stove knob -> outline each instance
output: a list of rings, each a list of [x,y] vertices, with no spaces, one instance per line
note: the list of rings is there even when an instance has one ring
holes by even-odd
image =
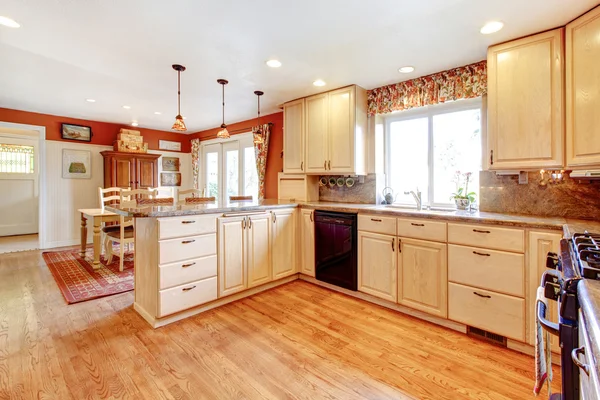
[[[558,267],[559,263],[559,259],[557,254],[552,252],[548,252],[550,253],[547,253],[546,263],[546,267],[550,269],[555,269]]]

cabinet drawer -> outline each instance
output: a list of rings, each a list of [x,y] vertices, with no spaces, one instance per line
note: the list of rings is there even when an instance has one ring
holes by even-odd
[[[448,283],[448,315],[449,319],[521,341],[525,341],[525,300],[523,299],[453,283]]]
[[[446,242],[447,234],[447,227],[445,222],[438,222],[429,220],[415,219],[406,219],[398,218],[397,223],[397,235],[400,237],[404,237],[428,240],[440,242]]]
[[[210,256],[169,264],[159,266],[159,288],[164,289],[175,286],[185,284],[190,282],[217,276],[217,257],[215,254]]]
[[[216,248],[217,244],[216,239],[216,233],[211,234],[159,241],[159,264],[165,264],[207,256],[216,254]]]
[[[449,280],[456,283],[464,284],[524,298],[524,255],[456,245],[448,245],[448,256]]]
[[[482,225],[469,225],[448,223],[448,241],[451,243],[467,245],[478,247],[524,253],[524,231],[519,229],[514,229],[497,227],[493,227]]]
[[[375,215],[358,215],[358,230],[367,231],[377,233],[386,234],[394,236],[396,235],[396,218],[392,217],[387,217]]]
[[[179,217],[167,217],[158,219],[159,225],[159,239],[164,239],[197,235],[216,232],[216,221],[217,215],[213,214],[209,215],[199,215]]]
[[[175,287],[170,289],[162,290],[159,293],[159,304],[158,317],[162,317],[171,314],[217,299],[217,276],[210,278]]]

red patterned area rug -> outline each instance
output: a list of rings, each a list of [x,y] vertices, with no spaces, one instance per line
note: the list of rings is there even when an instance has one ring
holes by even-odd
[[[78,249],[54,252],[44,252],[43,257],[57,284],[68,304],[72,304],[134,290],[134,263],[133,252],[126,252],[124,262],[124,272],[119,272],[119,255],[113,256],[113,261],[110,265],[106,266],[106,258],[102,254],[100,259],[102,267],[96,270],[92,268],[93,252],[91,248],[87,250],[85,258],[81,257]]]

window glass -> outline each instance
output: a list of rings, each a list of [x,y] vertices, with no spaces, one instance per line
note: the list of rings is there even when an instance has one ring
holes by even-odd
[[[219,168],[218,157],[218,152],[210,152],[206,154],[206,171],[207,189],[208,191],[207,196],[212,197],[219,198],[219,193],[218,172]]]
[[[249,195],[253,196],[253,200],[258,198],[258,177],[257,173],[256,164],[255,152],[254,147],[245,147],[244,150],[244,195],[248,196]]]
[[[239,175],[238,150],[227,150],[226,153],[226,175],[227,197],[232,196],[238,195],[239,185]]]
[[[4,144],[0,144],[0,173],[19,173],[34,174],[34,146]]]

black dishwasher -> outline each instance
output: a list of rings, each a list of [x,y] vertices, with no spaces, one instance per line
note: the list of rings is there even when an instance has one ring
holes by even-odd
[[[315,211],[315,257],[316,279],[328,283],[351,290],[357,291],[357,214],[320,211]]]

